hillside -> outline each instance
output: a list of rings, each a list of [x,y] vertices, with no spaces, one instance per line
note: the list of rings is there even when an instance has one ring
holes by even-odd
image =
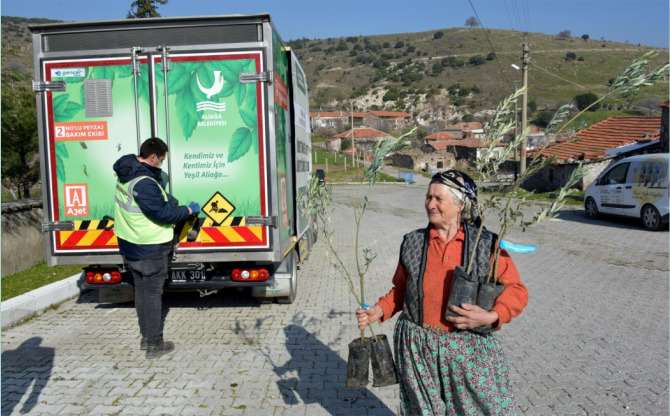
[[[613,78],[634,59],[652,49],[661,53],[652,63],[654,67],[668,62],[668,50],[593,39],[585,40],[578,37],[563,38],[539,33],[525,33],[508,30],[469,28],[465,27],[426,32],[322,39],[302,39],[289,41],[308,77],[312,109],[350,108],[352,100],[358,110],[382,109],[407,111],[424,120],[432,120],[434,111],[442,121],[459,120],[467,113],[483,121],[504,96],[521,86],[521,72],[511,68],[511,64],[521,65],[522,43],[530,43],[530,51],[529,98],[540,109],[555,109],[562,102],[590,90],[600,95],[606,93],[609,79]],[[59,22],[55,20],[1,16],[3,53],[9,48],[18,48],[18,56],[4,55],[5,63],[33,78],[32,47],[28,24]],[[657,103],[668,99],[668,80],[655,86],[646,88],[636,96],[625,101],[605,100],[605,107],[622,110],[630,104],[656,109]],[[575,59],[566,59],[566,53],[574,53]],[[496,57],[492,56],[489,40],[495,49]],[[545,70],[563,79],[548,74]]]
[[[440,106],[448,97],[450,106],[444,119],[458,118],[467,113],[484,118],[486,111],[494,108],[502,98],[513,92],[515,86],[521,87],[521,72],[512,68],[511,64],[521,65],[522,43],[530,43],[530,58],[538,67],[530,64],[529,79],[529,101],[534,101],[539,108],[555,109],[561,102],[591,90],[600,95],[606,93],[609,79],[613,78],[634,59],[651,50],[658,50],[661,54],[651,62],[652,66],[668,63],[668,50],[593,39],[585,40],[574,36],[566,39],[539,33],[524,33],[508,30],[472,28],[451,28],[438,31],[389,35],[348,37],[310,40],[302,39],[289,42],[307,73],[313,107],[331,107],[345,104],[344,108],[348,109],[352,98],[359,109],[368,110],[374,105],[388,110],[401,109],[429,119],[426,111]],[[668,82],[644,89],[636,96],[626,101],[605,100],[605,106],[626,108],[626,103],[647,105],[657,110],[656,104],[668,98]],[[427,105],[426,97],[439,93],[442,99]],[[489,55],[491,49],[486,34],[495,49],[497,59]],[[569,51],[576,55],[572,61],[565,57]],[[538,66],[568,81],[564,81],[547,73]],[[451,87],[452,93],[450,97],[447,90]],[[582,85],[585,89],[570,83]]]

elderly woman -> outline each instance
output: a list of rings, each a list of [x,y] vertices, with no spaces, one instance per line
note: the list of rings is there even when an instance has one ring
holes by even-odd
[[[451,307],[460,316],[444,318],[455,266],[467,266],[469,258],[475,253],[473,273],[482,279],[489,274],[496,235],[484,229],[477,248],[473,247],[480,222],[476,208],[477,186],[470,177],[460,171],[448,170],[433,176],[426,197],[425,206],[429,222],[428,228],[417,230],[405,235],[400,251],[400,259],[393,280],[393,289],[372,307],[356,312],[360,329],[364,330],[370,322],[388,320],[399,311],[403,311],[397,322],[394,335],[394,347],[400,381],[400,406],[402,415],[515,415],[517,410],[505,357],[497,335],[483,335],[467,330],[483,325],[491,325],[495,330],[520,314],[528,301],[527,292],[510,257],[503,251],[499,259],[498,276],[506,287],[489,312],[469,303]]]

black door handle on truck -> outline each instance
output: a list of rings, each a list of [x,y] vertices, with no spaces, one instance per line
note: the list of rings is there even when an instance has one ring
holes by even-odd
[[[633,187],[631,186],[626,186],[625,189],[630,189]]]

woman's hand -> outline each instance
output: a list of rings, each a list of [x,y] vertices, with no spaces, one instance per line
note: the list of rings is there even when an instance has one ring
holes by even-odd
[[[494,311],[487,311],[476,305],[464,303],[459,307],[455,305],[451,307],[452,311],[458,313],[461,317],[447,317],[446,320],[454,324],[455,327],[459,329],[470,329],[485,325],[493,325],[499,318],[498,314]],[[360,318],[359,320],[359,328],[360,326]]]
[[[377,303],[375,305],[366,309],[356,309],[356,316],[358,320],[358,327],[361,331],[365,330],[368,325],[377,321],[383,316],[383,311],[381,307]]]

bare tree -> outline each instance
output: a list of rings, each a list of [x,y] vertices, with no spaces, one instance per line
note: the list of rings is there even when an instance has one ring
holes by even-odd
[[[472,16],[468,18],[465,23],[465,26],[475,27],[479,27],[480,26],[480,22],[478,20],[475,16]]]
[[[572,37],[571,31],[569,30],[565,30],[560,32],[559,31],[558,37],[562,39],[567,39],[571,37]]]

